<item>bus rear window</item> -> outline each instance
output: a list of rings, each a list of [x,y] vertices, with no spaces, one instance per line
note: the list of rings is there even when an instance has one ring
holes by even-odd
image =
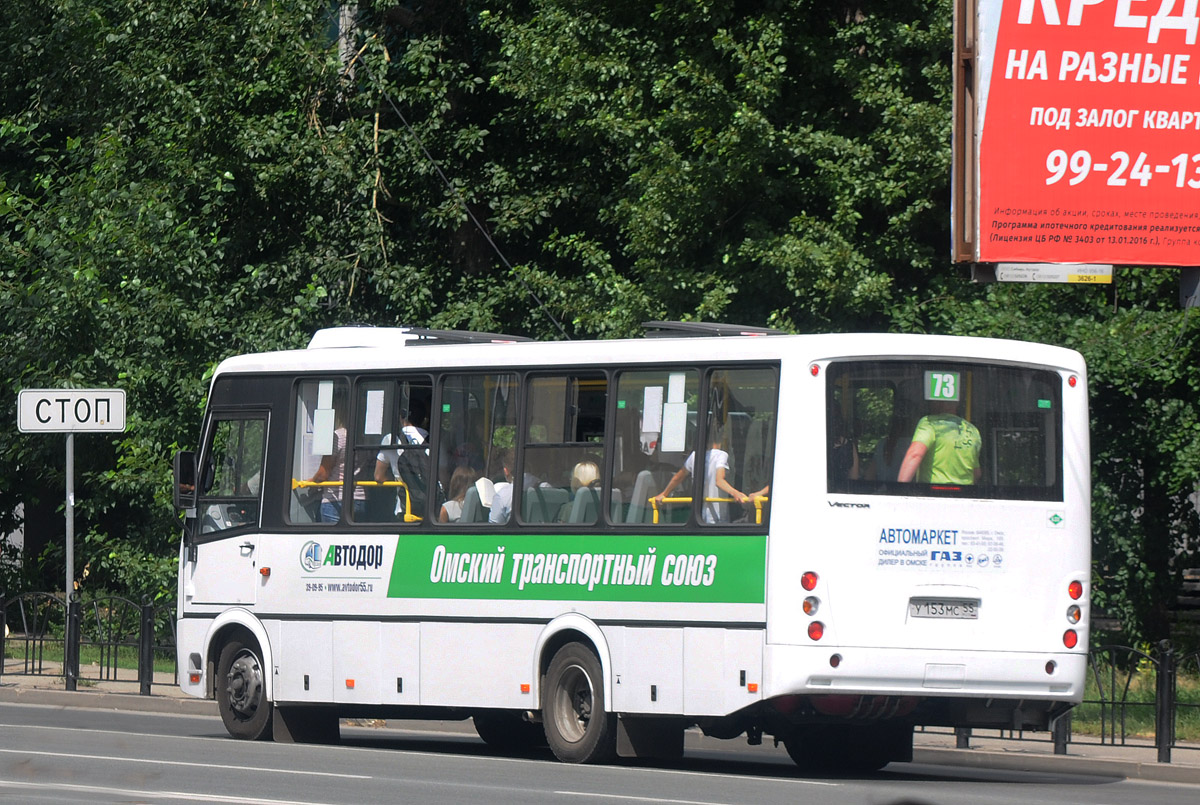
[[[953,496],[1062,501],[1062,400],[1060,375],[1052,371],[936,360],[838,362],[830,365],[827,375],[827,475],[829,492],[931,496]]]

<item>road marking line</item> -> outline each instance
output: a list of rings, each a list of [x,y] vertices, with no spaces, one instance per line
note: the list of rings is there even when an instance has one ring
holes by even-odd
[[[191,801],[255,805],[323,805],[319,803],[288,800],[249,798],[243,795],[237,796],[226,796],[211,794],[197,794],[181,792],[129,789],[62,783],[50,783],[46,782],[28,783],[4,780],[0,780],[0,788],[35,789],[41,791],[56,790],[117,795],[126,798],[148,799],[155,798]]]
[[[81,754],[19,749],[0,749],[0,753],[30,756],[39,756],[72,759],[80,759],[176,766],[258,772],[269,772],[285,774],[355,779],[373,779],[373,776],[279,768],[220,765],[192,762]]]
[[[676,805],[730,805],[732,804],[719,802],[676,799],[665,799],[653,797],[645,797],[639,796],[567,791],[560,790],[553,793],[556,795],[565,796],[588,797],[592,798],[640,802],[669,803]]]
[[[761,782],[769,782],[830,787],[839,787],[844,784],[832,782],[783,776],[762,777],[732,773],[716,773],[699,770],[644,767],[637,767],[639,771],[655,774],[670,775],[701,776],[711,779],[721,778],[731,780],[744,780],[751,779]],[[789,766],[781,765],[781,769],[791,770]],[[597,765],[595,769],[606,768]],[[622,768],[617,765],[609,768]]]

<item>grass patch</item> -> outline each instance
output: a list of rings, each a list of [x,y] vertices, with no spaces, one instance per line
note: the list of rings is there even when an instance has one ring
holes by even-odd
[[[100,646],[85,644],[80,647],[80,670],[82,676],[93,666],[122,669],[136,672],[138,665],[138,652],[136,646],[118,646],[114,650],[102,651]],[[61,639],[50,638],[42,642],[28,642],[19,637],[10,636],[5,642],[5,659],[25,660],[27,655],[31,662],[63,663],[64,645]],[[160,649],[155,652],[154,663],[154,672],[174,673],[175,662],[170,649]]]
[[[1072,711],[1072,732],[1083,735],[1105,736],[1119,742],[1122,737],[1154,740],[1155,735],[1156,674],[1153,667],[1140,667],[1130,671],[1101,667],[1098,684],[1095,673],[1089,670],[1084,701]],[[1175,734],[1176,742],[1200,742],[1200,676],[1190,664],[1187,669],[1177,669]]]

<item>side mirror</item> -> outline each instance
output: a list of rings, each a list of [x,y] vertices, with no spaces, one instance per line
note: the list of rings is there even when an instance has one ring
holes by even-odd
[[[174,458],[174,504],[177,509],[194,509],[196,505],[196,454],[191,451],[178,451]]]

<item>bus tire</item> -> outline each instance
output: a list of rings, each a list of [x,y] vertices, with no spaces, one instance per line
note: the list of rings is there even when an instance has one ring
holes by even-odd
[[[558,650],[551,660],[543,685],[542,715],[546,740],[555,756],[561,761],[575,763],[601,763],[609,761],[616,756],[616,715],[608,711],[604,693],[602,669],[598,657],[587,647],[579,643],[568,643]]]
[[[245,740],[270,740],[272,736],[272,702],[268,700],[265,689],[266,679],[260,648],[248,634],[234,634],[222,647],[217,664],[217,675],[214,684],[218,708],[226,729],[232,737]]]
[[[519,712],[493,711],[475,713],[472,720],[479,736],[488,746],[503,752],[526,752],[546,745],[546,737],[541,725],[526,721]]]
[[[871,728],[836,725],[820,725],[801,729],[785,738],[783,742],[789,755],[801,770],[810,773],[866,773],[880,770],[891,761],[886,743],[873,737]]]

